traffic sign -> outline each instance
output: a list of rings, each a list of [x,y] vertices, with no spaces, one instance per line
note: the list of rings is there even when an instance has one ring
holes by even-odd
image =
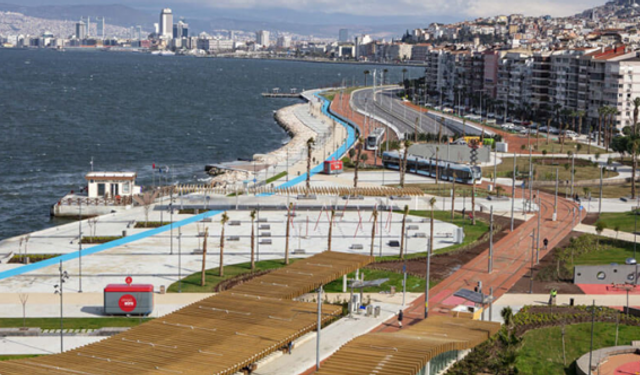
[[[403,265],[403,273],[406,273],[406,265]]]
[[[126,284],[130,285],[132,282],[132,277],[128,276],[125,280]]]
[[[579,211],[582,211],[584,208],[584,206],[580,205],[579,207]]]
[[[255,179],[254,177],[253,182],[256,183],[257,181],[256,177]]]

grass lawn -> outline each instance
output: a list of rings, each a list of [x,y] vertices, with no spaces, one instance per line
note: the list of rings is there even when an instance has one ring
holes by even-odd
[[[218,276],[219,272],[219,268],[213,268],[205,271],[205,280],[206,282],[204,287],[200,286],[201,276],[201,272],[197,272],[182,279],[182,292],[189,293],[212,293],[217,285],[221,282],[236,276],[250,272],[250,262],[240,264],[224,266],[224,275],[222,278]],[[284,266],[284,259],[270,260],[256,262],[256,271],[260,271],[280,268]],[[178,282],[169,285],[168,292],[178,293]],[[290,263],[296,262],[299,258],[290,258]]]
[[[615,229],[617,225],[620,231],[632,233],[634,232],[636,224],[636,217],[640,215],[635,215],[631,212],[625,212],[621,213],[601,213],[599,217],[599,221],[604,221],[609,229]],[[638,227],[640,230],[640,217],[638,217]]]
[[[559,180],[563,181],[567,180],[571,180],[570,166],[571,162],[568,158],[534,157],[533,162],[534,171],[536,174],[533,179],[540,181],[555,181],[556,173],[556,169],[558,170]],[[596,179],[600,179],[600,173],[597,165],[585,160],[575,160],[575,181]],[[503,158],[502,163],[497,166],[497,171],[498,177],[511,177],[513,172],[513,158]],[[516,160],[516,169],[519,176],[528,176],[529,164],[529,159],[526,157],[518,157]],[[492,176],[494,171],[492,166],[483,168],[483,176],[486,177]],[[606,173],[604,177],[616,177],[619,173],[611,171]]]
[[[107,317],[105,318],[65,318],[63,321],[64,329],[96,329],[106,327],[133,327],[152,319],[148,318],[130,317]],[[25,322],[26,327],[46,329],[60,329],[60,318],[27,318]],[[23,327],[23,318],[0,318],[0,327]],[[30,307],[27,303],[27,309]]]
[[[268,184],[277,180],[281,178],[286,176],[287,175],[287,171],[284,171],[266,180],[267,185]]]
[[[567,367],[563,363],[563,357],[561,327],[542,328],[530,331],[525,334],[523,345],[518,352],[517,367],[519,374],[575,374],[575,361],[581,356],[589,352],[590,342],[591,323],[581,323],[581,324],[569,325],[565,327],[565,340]],[[615,345],[616,323],[595,323],[594,336],[594,350]],[[630,345],[632,340],[637,340],[640,335],[640,327],[620,325],[618,345]]]
[[[0,361],[5,361],[22,359],[38,357],[40,355],[0,355]]]
[[[548,146],[546,143],[546,138],[541,138],[537,149],[540,153],[545,150],[550,154],[566,154],[567,150],[577,154],[588,154],[588,144],[583,144],[577,142],[571,141],[567,139],[565,142],[564,148],[562,152],[560,151],[562,147],[560,143],[556,143],[552,140],[558,137],[552,135]],[[595,145],[595,143],[592,143],[591,148],[591,153],[593,154],[597,152],[604,153],[605,150]],[[532,134],[531,142],[535,145],[535,138]],[[579,152],[577,149],[577,144],[581,144],[581,148]]]
[[[394,286],[397,293],[402,291],[403,274],[387,271],[373,270],[367,269],[363,269],[359,272],[364,273],[364,281],[386,278],[390,280],[377,287],[369,287],[362,289],[366,293],[375,293],[383,291],[389,291],[392,286]],[[407,292],[424,292],[425,288],[425,280],[414,276],[408,275],[407,278]],[[343,284],[342,278],[341,278],[324,286],[324,291],[328,293],[341,293]],[[355,277],[355,273],[350,273],[347,278],[351,278]],[[431,281],[431,287],[435,286],[435,282]],[[359,289],[354,289],[354,293],[359,292]]]
[[[631,183],[625,183],[625,184],[609,186],[604,186],[602,194],[603,198],[614,198],[629,197],[631,194]],[[597,209],[598,204],[596,200],[600,195],[600,189],[599,185],[590,185],[588,188],[594,200],[591,202],[592,211]],[[559,187],[559,195],[564,196],[570,193],[570,187],[567,188]],[[554,195],[555,189],[556,188],[550,187],[549,187],[539,189]],[[584,187],[575,187],[575,190],[581,197],[584,196]],[[636,184],[636,189],[640,188],[640,184]],[[583,204],[588,205],[588,201],[585,204],[583,200]]]
[[[626,259],[634,256],[633,250],[634,244],[631,242],[607,238],[600,238],[600,242],[601,250],[596,250],[574,257],[574,265],[599,265],[612,263],[625,264]],[[638,246],[636,250],[640,251],[640,246]]]
[[[364,87],[357,86],[356,87],[352,87],[348,88],[345,90],[331,90],[320,93],[320,95],[330,101],[333,101],[336,95],[340,93],[341,91],[345,93],[346,94],[350,94],[355,91],[363,88]]]
[[[453,223],[451,220],[451,211],[434,211],[434,219],[453,224],[464,228],[465,237],[462,244],[448,246],[448,247],[435,250],[434,254],[449,252],[471,244],[477,241],[481,236],[489,231],[489,224],[479,220],[477,220],[475,226],[471,225],[471,221],[467,218],[465,218],[459,213],[455,213]],[[430,220],[431,211],[410,211],[410,216],[424,217]],[[409,254],[404,257],[409,259],[426,256],[427,252],[423,252]],[[398,259],[398,256],[386,256],[382,257],[376,257],[376,261],[391,260]]]
[[[432,184],[407,184],[406,187],[419,188],[426,194],[442,197],[450,197],[451,195],[452,183],[447,181],[439,181],[438,185]],[[455,197],[461,199],[464,197],[471,199],[472,193],[472,186],[456,183],[455,192]],[[476,197],[486,197],[489,195],[488,191],[477,186],[476,187]],[[448,202],[450,206],[450,201],[448,201]]]

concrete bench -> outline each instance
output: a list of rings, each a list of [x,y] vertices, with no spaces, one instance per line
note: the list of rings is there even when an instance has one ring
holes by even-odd
[[[270,239],[264,239],[260,241],[259,244],[264,245],[270,245],[272,244],[272,240]]]

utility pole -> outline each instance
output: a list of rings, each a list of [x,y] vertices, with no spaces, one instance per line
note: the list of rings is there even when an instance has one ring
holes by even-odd
[[[536,250],[536,264],[539,264],[540,254],[539,255],[540,249],[540,244],[541,222],[541,200],[539,190],[537,191],[538,197],[538,206],[537,229]]]
[[[513,231],[514,229],[514,220],[515,198],[515,193],[516,189],[515,185],[516,181],[516,155],[514,151],[513,158],[513,172],[512,179],[512,194],[511,215],[511,221],[510,230]]]
[[[573,197],[575,193],[574,190],[574,185],[575,167],[575,153],[573,153],[572,156],[571,176],[571,196]]]
[[[601,165],[600,170],[600,182],[599,201],[599,206],[598,210],[599,216],[601,213],[602,206],[603,192],[603,169],[604,169]]]
[[[82,293],[82,222],[81,203],[81,199],[80,197],[78,201],[79,203],[79,234],[78,238],[79,254],[79,293]]]
[[[430,238],[428,239],[427,250],[427,255],[426,274],[425,297],[425,302],[424,319],[428,318],[428,310],[429,296],[430,272],[430,268],[432,248],[432,239]]]
[[[558,196],[559,176],[559,170],[560,169],[556,168],[556,180],[555,189],[554,206],[553,221],[556,221],[557,219]]]
[[[534,249],[536,233],[535,228],[532,233],[531,252],[531,256],[530,277],[530,294],[533,294],[533,278],[534,258]]]
[[[60,297],[60,352],[63,353],[64,351],[63,336],[64,338],[63,332],[64,328],[63,327],[63,285],[69,277],[67,271],[63,271],[62,264],[62,260],[60,260],[59,267],[59,284],[54,286],[55,294],[58,294]]]
[[[181,227],[179,227],[178,230],[178,269],[179,277],[178,275],[179,281],[178,279],[179,289],[179,293],[181,293],[181,238],[182,236],[181,231]]]
[[[321,329],[321,324],[322,304],[322,300],[323,286],[321,285],[318,289],[318,294],[317,317],[317,326],[316,349],[316,371],[319,371],[320,367],[320,351]]]
[[[589,373],[587,374],[591,375],[592,373],[592,367],[593,347],[594,332],[595,314],[595,300],[593,300],[592,307],[592,315],[591,334],[591,338],[589,356]]]
[[[490,209],[490,245],[489,249],[488,266],[488,271],[489,275],[492,271],[493,267],[493,230],[494,226],[493,215],[493,206],[491,206]]]

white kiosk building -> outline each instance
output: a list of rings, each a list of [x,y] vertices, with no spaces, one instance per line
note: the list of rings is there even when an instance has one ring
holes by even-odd
[[[90,172],[86,174],[85,178],[88,184],[88,198],[101,198],[132,197],[133,195],[140,194],[140,187],[134,184],[138,173],[132,172]]]

